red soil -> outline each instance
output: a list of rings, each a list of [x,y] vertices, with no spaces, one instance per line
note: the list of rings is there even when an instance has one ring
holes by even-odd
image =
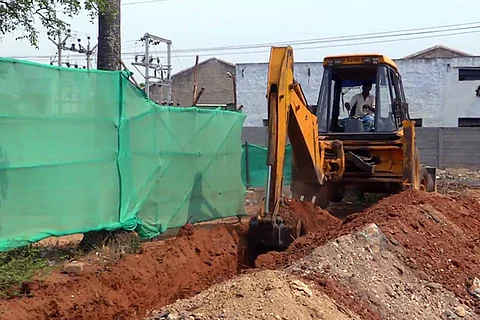
[[[148,310],[159,308],[177,299],[191,296],[216,283],[235,276],[239,271],[238,266],[243,264],[245,225],[236,227],[220,225],[210,228],[194,228],[188,224],[177,238],[164,241],[145,243],[141,254],[128,256],[106,271],[92,264],[80,275],[66,275],[56,271],[49,279],[30,285],[32,297],[0,301],[0,319],[141,319]],[[296,240],[285,253],[267,253],[256,260],[257,267],[274,268],[287,265],[292,261],[302,257],[327,241],[351,232],[369,223],[376,223],[399,250],[406,263],[427,280],[437,282],[456,293],[467,305],[480,307],[469,295],[467,289],[470,278],[480,276],[480,204],[476,197],[464,197],[452,198],[436,194],[429,194],[415,191],[406,192],[386,198],[363,212],[349,216],[346,220],[341,221],[310,204],[293,201],[281,209],[281,214],[288,219],[302,218],[306,223],[308,234]],[[339,302],[362,315],[366,319],[378,319],[377,315],[357,302],[329,279],[312,279],[319,283],[321,288]]]
[[[163,306],[180,298],[188,297],[200,292],[215,283],[223,281],[237,275],[237,260],[243,255],[240,238],[243,231],[229,226],[217,226],[210,229],[197,229],[184,235],[166,241],[145,243],[141,254],[128,256],[119,262],[110,271],[101,271],[93,265],[78,275],[67,275],[56,272],[48,280],[30,285],[32,297],[0,301],[0,319],[98,319],[139,319],[145,316],[147,310]]]
[[[349,216],[340,225],[334,217],[322,218],[325,223],[321,229],[315,227],[315,231],[295,241],[286,252],[280,253],[271,252],[259,257],[256,262],[257,267],[270,268],[287,265],[291,262],[302,257],[327,241],[351,232],[370,223],[376,223],[388,237],[392,243],[398,246],[407,264],[421,275],[426,280],[438,282],[456,294],[468,305],[480,308],[480,303],[472,299],[467,290],[471,278],[480,276],[480,202],[474,197],[461,196],[456,198],[410,190],[403,193],[386,198],[362,212]],[[317,214],[318,210],[312,208],[304,207],[308,212],[301,212],[300,216],[311,216]],[[299,210],[299,205],[292,201],[291,208]],[[322,210],[321,215],[326,214]]]

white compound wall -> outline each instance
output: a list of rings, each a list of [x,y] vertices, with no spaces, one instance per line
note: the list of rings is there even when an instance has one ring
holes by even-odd
[[[475,89],[480,85],[480,81],[458,81],[459,68],[472,67],[480,67],[480,57],[468,57],[470,58],[436,59],[422,59],[406,60],[400,59],[395,61],[402,75],[405,93],[410,107],[410,117],[415,118],[423,118],[423,127],[457,127],[457,117],[480,117],[480,97],[475,96]],[[244,105],[244,111],[247,116],[243,126],[263,126],[263,119],[267,118],[266,103],[266,85],[268,69],[268,63],[245,63],[236,65],[237,85],[237,105]],[[309,104],[316,104],[323,71],[322,62],[301,62],[295,64],[295,78],[301,84]]]

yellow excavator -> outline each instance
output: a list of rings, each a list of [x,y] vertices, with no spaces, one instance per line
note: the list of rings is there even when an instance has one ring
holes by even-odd
[[[293,48],[288,47],[272,47],[270,55],[267,88],[268,110],[268,145],[267,166],[268,170],[266,191],[262,211],[250,220],[249,237],[252,244],[265,250],[284,250],[302,231],[301,220],[296,226],[288,226],[279,215],[284,175],[285,149],[289,140],[292,150],[292,175],[291,190],[293,198],[309,201],[323,208],[327,207],[330,202],[341,202],[348,188],[359,194],[372,193],[393,194],[409,188],[431,192],[436,191],[436,168],[421,165],[415,135],[415,122],[410,119],[400,74],[394,61],[384,55],[376,54],[326,56],[323,61],[323,76],[316,106],[310,109],[300,84],[294,80],[294,69]],[[349,102],[344,103],[345,98],[362,85],[365,95],[354,95]],[[365,104],[370,98],[370,105]]]

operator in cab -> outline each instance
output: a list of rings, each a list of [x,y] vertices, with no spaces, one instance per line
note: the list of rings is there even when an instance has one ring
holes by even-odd
[[[353,96],[350,102],[345,103],[345,107],[348,111],[351,118],[359,118],[362,122],[364,127],[364,131],[367,132],[372,131],[374,127],[375,101],[375,96],[370,93],[372,86],[372,82],[365,81],[362,85],[362,92],[357,94]]]

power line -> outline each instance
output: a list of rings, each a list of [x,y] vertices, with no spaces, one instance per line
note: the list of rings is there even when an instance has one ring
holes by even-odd
[[[266,48],[277,45],[304,45],[322,43],[326,43],[352,41],[371,39],[378,39],[405,36],[411,35],[428,34],[447,32],[463,30],[470,30],[480,28],[480,22],[468,22],[466,23],[461,23],[445,25],[415,28],[369,33],[358,34],[342,36],[338,36],[300,40],[296,40],[277,42],[262,43],[241,45],[210,47],[183,49],[177,49],[176,52],[180,53],[220,51]],[[129,48],[132,47],[137,40],[129,40],[121,43],[126,45],[124,46]],[[132,54],[130,51],[124,54]]]
[[[172,43],[172,52],[180,66],[181,69],[184,69],[181,62],[179,58],[176,54],[176,50],[173,45]]]
[[[296,51],[301,50],[307,50],[323,48],[340,47],[359,45],[391,42],[413,40],[432,38],[451,36],[469,34],[478,33],[480,30],[471,30],[469,31],[458,32],[439,34],[418,36],[414,37],[410,37],[413,35],[425,34],[421,32],[414,34],[403,34],[404,38],[399,38],[379,40],[374,41],[350,43],[326,45],[322,46],[305,47],[295,48]],[[293,43],[283,42],[281,43],[273,43],[264,50],[238,52],[238,51],[227,53],[221,53],[218,51],[228,51],[222,47],[218,47],[217,51],[212,48],[200,49],[202,48],[194,49],[175,50],[176,53],[203,52],[209,52],[213,51],[217,55],[247,54],[268,52],[271,46],[279,45],[283,44],[287,45],[309,45],[302,43]],[[195,57],[197,54],[190,54],[188,55],[175,55],[178,57]],[[364,39],[381,39],[386,37],[381,36],[377,37],[361,38]],[[135,52],[124,52],[123,55],[128,55],[135,54]],[[252,49],[262,48],[263,46],[259,47],[252,47]],[[349,41],[356,41],[362,39],[353,39]],[[232,48],[235,50],[246,50],[244,49]],[[480,29],[480,25],[475,27],[475,29]],[[319,42],[320,43],[330,43],[325,41],[324,41]],[[394,35],[393,37],[402,36],[400,35]],[[453,29],[447,31],[456,31]],[[411,36],[406,39],[405,36]],[[466,29],[458,29],[462,31]],[[335,42],[337,41],[330,41]]]
[[[442,27],[442,30],[419,31],[427,28],[411,29],[411,31],[406,32],[402,30],[396,31],[392,31],[346,36],[323,38],[304,40],[299,40],[276,42],[260,44],[230,46],[208,47],[201,48],[181,49],[176,50],[178,53],[199,52],[219,51],[236,50],[256,49],[261,48],[268,48],[277,45],[304,45],[324,43],[328,43],[363,40],[370,39],[378,39],[425,34],[432,34],[446,32],[465,30],[480,29],[480,22],[477,22],[475,26],[468,26],[455,28],[445,29],[447,27]]]
[[[122,6],[134,5],[141,4],[151,3],[160,2],[165,2],[169,0],[146,0],[144,1],[132,2],[122,3]]]
[[[450,33],[427,35],[412,37],[412,35],[425,34],[422,32],[407,34],[408,38],[402,38],[386,39],[373,41],[337,44],[318,46],[303,47],[295,48],[295,51],[337,47],[344,47],[369,44],[394,42],[399,41],[403,41],[423,39],[469,34],[478,33],[480,30],[471,30],[467,31]],[[218,47],[217,51],[212,49],[214,48],[175,50],[178,53],[182,52],[186,53],[191,52],[207,52],[211,51],[218,52],[216,55],[236,55],[261,53],[269,51],[271,49],[239,52],[238,51],[232,52],[220,53],[219,51],[228,51],[223,48],[231,48],[227,46],[225,47]],[[33,58],[36,59],[49,58],[48,56],[23,56],[14,58],[27,59]],[[480,25],[475,27],[461,28],[446,30],[442,30],[442,32],[454,31],[455,30],[476,29],[480,29]],[[195,57],[194,53],[187,55],[175,55],[178,57]],[[370,39],[385,38],[384,36],[373,36],[365,39]],[[123,56],[133,55],[137,52],[124,52]],[[296,45],[302,45],[315,44],[313,43],[300,43],[297,40]],[[238,50],[246,50],[237,48],[241,46],[233,46],[233,49]],[[264,45],[257,47],[250,45],[252,49],[260,48]],[[271,43],[271,45],[275,45],[284,44],[283,42],[281,43]],[[323,40],[317,43],[330,43]],[[290,42],[292,43],[285,42],[285,44],[293,44],[295,41]],[[393,35],[392,37],[397,37],[401,35]],[[352,39],[351,41],[355,41],[360,39]],[[346,38],[349,36],[344,36],[341,38]],[[336,42],[335,40],[330,42]],[[348,40],[343,40],[344,42]]]
[[[151,3],[162,2],[166,2],[169,0],[146,0],[144,1],[133,2],[121,3],[122,6],[134,5],[143,4]],[[64,13],[63,10],[56,10],[56,13]]]
[[[415,37],[399,39],[391,39],[376,41],[371,41],[355,43],[346,44],[326,45],[321,46],[307,47],[295,48],[295,51],[300,51],[316,49],[320,49],[340,47],[348,47],[360,45],[373,44],[382,43],[397,42],[422,39],[443,37],[448,36],[462,35],[469,34],[480,33],[480,29],[475,31],[459,32],[450,34],[438,35]],[[255,50],[257,51],[237,52],[218,53],[214,55],[220,56],[227,55],[233,55],[252,54],[269,52],[269,50]],[[189,55],[180,55],[177,57],[193,57],[196,55],[191,54]]]
[[[338,44],[318,46],[309,47],[305,47],[295,48],[295,51],[301,51],[317,49],[321,49],[341,47],[349,47],[353,46],[362,45],[382,43],[399,42],[406,41],[423,39],[432,38],[436,38],[448,36],[462,35],[469,34],[480,33],[480,29],[475,31],[471,31],[459,32],[450,34],[438,35],[423,36],[398,39],[389,39],[377,41],[370,41],[355,43]],[[240,52],[235,51],[219,53],[215,53],[216,56],[237,55],[245,55],[250,54],[265,53],[269,52],[269,49],[265,49],[261,50]],[[187,55],[178,55],[177,58],[191,58],[197,56],[193,54]],[[125,55],[129,55],[129,53],[125,53]]]
[[[212,47],[205,47],[185,49],[178,49],[177,52],[200,52],[215,51],[237,49],[252,49],[264,47],[271,47],[271,46],[288,44],[290,45],[324,43],[333,42],[340,42],[352,40],[360,40],[373,38],[382,38],[396,36],[413,35],[421,33],[434,33],[480,28],[480,21],[478,22],[472,22],[435,26],[404,29],[370,33],[366,33],[342,36],[337,36],[298,40],[289,40],[278,42],[274,42],[250,44]],[[131,43],[138,40],[127,40],[123,43]],[[446,29],[448,28],[455,28],[453,29]],[[436,30],[438,29],[444,29],[442,30]],[[431,30],[429,31],[423,31],[425,30]]]

